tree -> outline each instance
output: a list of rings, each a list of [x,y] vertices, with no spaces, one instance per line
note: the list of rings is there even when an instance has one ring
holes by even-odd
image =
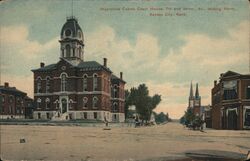
[[[189,108],[189,110],[188,108],[186,112],[185,110],[185,113],[182,119],[182,121],[185,121],[185,125],[189,125],[190,123],[194,121],[195,117],[195,115],[193,113],[192,109]]]
[[[156,123],[162,123],[168,121],[167,115],[165,115],[162,111],[160,114],[154,113],[155,115],[155,119]]]
[[[134,87],[130,89],[130,93],[128,90],[127,97],[127,99],[125,96],[125,109],[128,108],[129,105],[135,105],[136,107],[136,112],[141,116],[139,117],[143,120],[150,120],[150,117],[152,113],[153,109],[155,109],[160,102],[161,100],[161,96],[157,94],[152,97],[150,96],[149,95],[148,87],[144,84],[140,84],[137,89]]]
[[[125,112],[125,118],[129,117],[128,116],[128,109],[130,104],[129,100],[130,102],[129,98],[130,96],[130,92],[127,90],[125,90],[125,110],[124,108]]]

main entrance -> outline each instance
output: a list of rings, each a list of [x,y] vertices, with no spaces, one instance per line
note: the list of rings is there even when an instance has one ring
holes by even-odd
[[[68,112],[68,97],[66,96],[61,96],[60,99],[60,111],[62,114]]]
[[[61,100],[62,108],[62,113],[63,113],[67,112],[67,100],[65,98]]]

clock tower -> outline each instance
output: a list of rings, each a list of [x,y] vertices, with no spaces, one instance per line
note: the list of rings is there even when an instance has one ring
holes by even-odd
[[[82,30],[79,24],[78,25],[78,20],[74,17],[73,16],[66,19],[68,20],[66,22],[63,26],[61,30],[61,36],[59,41],[61,45],[61,53],[60,57],[69,60],[84,60],[84,39]]]

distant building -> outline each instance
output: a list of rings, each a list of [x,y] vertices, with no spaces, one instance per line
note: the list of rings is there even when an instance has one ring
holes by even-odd
[[[228,72],[221,74],[219,82],[214,81],[214,86],[211,91],[212,95],[212,128],[219,129],[250,129],[250,75],[245,75],[237,73],[232,71],[228,71]]]
[[[205,106],[201,106],[201,111],[200,115],[205,122],[206,128],[212,128],[212,124],[211,111],[211,106],[209,105]]]
[[[27,94],[24,92],[19,90],[14,87],[10,87],[9,85],[10,84],[6,82],[4,85],[5,86],[0,86],[0,97],[1,95],[0,104],[0,118],[3,119],[23,119],[29,117],[29,115],[32,115],[33,101],[31,98],[27,97]]]
[[[95,61],[84,61],[84,35],[76,17],[69,17],[61,29],[60,40],[60,60],[56,63],[45,66],[44,62],[40,64],[40,68],[32,70],[34,74],[34,99],[36,108],[32,116],[36,119],[52,119],[56,120],[75,119],[82,119],[105,120],[116,122],[123,122],[125,119],[124,111],[125,91],[124,92],[125,82],[123,79],[123,74],[121,71],[119,77],[115,76],[111,70],[108,67],[106,58],[104,58],[103,65]]]
[[[196,85],[196,91],[194,96],[193,91],[193,86],[191,81],[190,89],[189,102],[188,109],[192,109],[192,110],[194,114],[194,115],[199,116],[200,116],[201,110],[200,112],[201,102],[201,98],[199,94],[198,82]]]

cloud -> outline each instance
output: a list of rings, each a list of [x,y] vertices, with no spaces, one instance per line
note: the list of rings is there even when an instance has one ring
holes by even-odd
[[[1,46],[0,51],[1,49],[1,72],[5,74],[13,74],[20,75],[27,74],[31,69],[36,68],[40,61],[45,61],[42,59],[50,58],[52,61],[54,57],[49,54],[54,53],[56,52],[54,51],[58,51],[59,45],[58,41],[58,37],[53,38],[44,43],[41,43],[35,40],[30,40],[29,35],[29,29],[27,26],[23,25],[18,25],[16,26],[1,26],[1,35],[0,40]]]
[[[43,53],[51,49],[58,47],[58,37],[54,38],[43,44],[42,44],[37,41],[33,41],[29,40],[29,31],[27,26],[23,25],[20,25],[16,26],[5,26],[1,27],[1,36],[0,40],[2,44],[2,49],[6,54],[9,53],[15,53],[16,55],[20,55],[24,57],[26,58],[24,59],[32,59],[37,57]]]

